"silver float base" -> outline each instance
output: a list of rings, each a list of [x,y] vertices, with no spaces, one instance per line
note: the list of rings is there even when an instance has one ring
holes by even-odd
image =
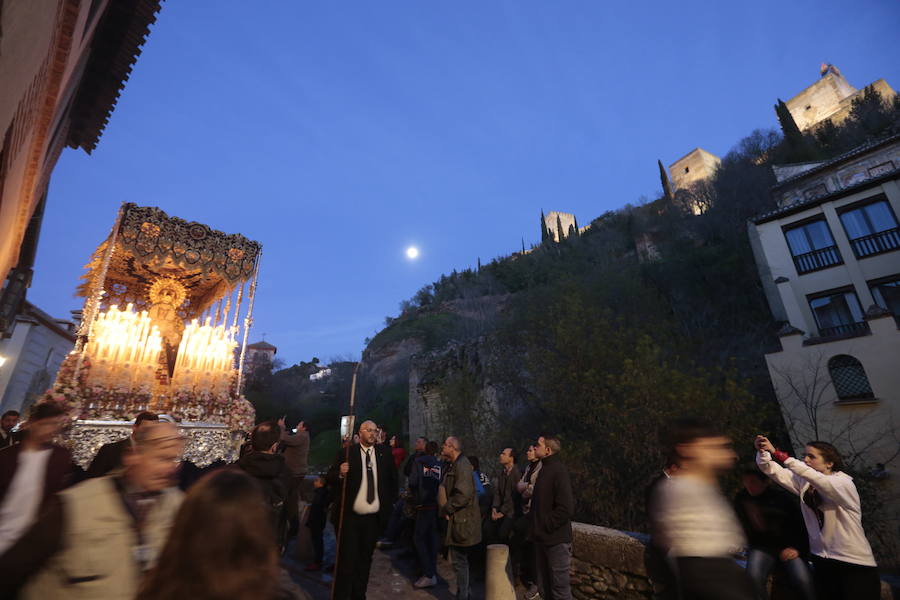
[[[237,459],[240,445],[243,438],[241,434],[233,432],[222,424],[199,422],[182,422],[177,425],[186,441],[183,459],[203,468],[219,460],[231,463]],[[73,462],[86,470],[102,445],[120,440],[130,436],[134,421],[92,420],[76,420],[72,427],[63,437],[65,444],[73,454]]]

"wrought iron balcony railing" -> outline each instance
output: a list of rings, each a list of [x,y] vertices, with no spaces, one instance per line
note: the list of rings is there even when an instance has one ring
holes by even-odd
[[[820,328],[820,337],[842,336],[858,334],[859,335],[870,333],[869,323],[865,321],[861,321],[859,322],[848,323],[826,328]]]
[[[861,258],[894,250],[900,249],[900,228],[895,228],[881,232],[850,240],[851,245],[857,258]]]
[[[798,273],[801,274],[837,265],[842,264],[842,258],[837,246],[833,245],[828,247],[822,248],[808,253],[797,255],[793,257],[794,263]]]

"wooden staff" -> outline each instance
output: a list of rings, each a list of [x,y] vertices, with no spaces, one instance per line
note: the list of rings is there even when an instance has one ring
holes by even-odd
[[[346,497],[346,489],[347,477],[342,480],[338,526],[336,540],[335,561],[330,595],[330,599],[334,600],[340,555],[340,551],[342,532],[344,520],[344,513]],[[348,441],[352,442],[353,430],[355,425],[354,418],[355,398],[358,372],[361,361],[358,361],[354,368],[352,380],[348,414],[349,418],[350,430],[348,433]],[[344,450],[344,462],[349,462],[349,454],[352,443],[349,443]]]

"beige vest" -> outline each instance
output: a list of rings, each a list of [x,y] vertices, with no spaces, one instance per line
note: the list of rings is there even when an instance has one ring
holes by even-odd
[[[21,597],[25,600],[44,600],[54,598],[103,600],[132,600],[136,594],[141,575],[138,565],[134,558],[134,548],[137,544],[137,535],[132,525],[132,518],[127,512],[111,478],[105,477],[86,481],[60,493],[63,502],[64,520],[61,549],[25,588]],[[149,546],[152,564],[162,550],[184,494],[176,489],[165,491],[148,516],[144,531],[144,543]]]

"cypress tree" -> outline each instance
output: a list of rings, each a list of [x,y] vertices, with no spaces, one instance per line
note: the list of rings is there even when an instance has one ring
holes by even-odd
[[[796,150],[801,150],[805,145],[804,137],[785,103],[779,98],[777,103],[774,107],[784,136],[788,143]]]
[[[574,227],[574,231],[575,235],[580,235],[580,230],[577,222],[577,218],[573,214]]]
[[[672,190],[671,184],[667,173],[661,161],[662,160],[658,160],[658,164],[663,192],[666,199],[671,202],[674,197]]]
[[[561,242],[565,239],[564,231],[562,227],[561,220],[559,215],[557,215],[557,231],[558,241]]]
[[[521,240],[521,252],[524,256],[525,253],[525,250],[524,237],[522,237]]]
[[[542,243],[547,240],[548,234],[548,229],[545,216],[542,209],[541,211],[541,239]]]

